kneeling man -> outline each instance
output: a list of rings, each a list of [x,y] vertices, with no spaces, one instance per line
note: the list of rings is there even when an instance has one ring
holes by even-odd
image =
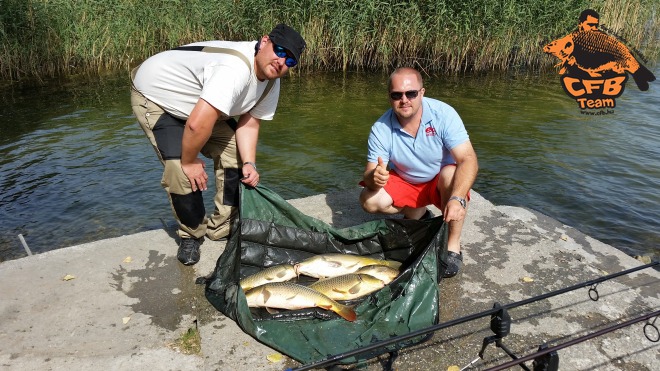
[[[365,187],[360,196],[361,205],[366,212],[390,214],[402,213],[406,219],[424,219],[433,217],[433,213],[425,207],[432,204],[442,210],[444,221],[448,223],[448,266],[443,277],[453,277],[459,272],[462,264],[462,254],[460,248],[460,238],[469,199],[469,192],[476,178],[478,167],[477,157],[462,121],[454,109],[441,101],[425,97],[421,73],[412,68],[397,68],[390,76],[388,85],[391,108],[380,117],[372,127],[368,141],[368,159],[362,183]]]

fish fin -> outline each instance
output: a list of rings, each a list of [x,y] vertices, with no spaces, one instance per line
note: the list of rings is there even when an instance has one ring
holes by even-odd
[[[264,288],[261,293],[262,297],[263,295],[263,299],[264,305],[268,301],[271,295],[270,291],[267,290],[269,289]]]
[[[576,60],[574,56],[572,55],[567,59],[566,63],[571,66],[575,65],[576,64]]]
[[[361,284],[361,282],[358,283],[350,288],[348,291],[351,294],[356,294],[360,292]]]
[[[339,304],[336,304],[332,309],[333,311],[345,319],[351,322],[355,321],[357,318],[357,316],[355,312],[351,307]]]
[[[591,69],[588,69],[580,68],[584,71],[588,73],[590,77],[602,77],[602,74],[596,71]]]

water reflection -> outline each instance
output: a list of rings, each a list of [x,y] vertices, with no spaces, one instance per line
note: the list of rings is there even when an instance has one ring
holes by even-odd
[[[642,93],[631,86],[618,101],[615,116],[585,117],[561,89],[556,74],[539,75],[530,74],[447,77],[426,76],[426,94],[452,104],[463,118],[480,160],[480,170],[475,189],[495,204],[522,206],[535,209],[629,253],[658,253],[660,197],[655,190],[660,181],[659,147],[660,131],[654,118],[660,116],[657,85]],[[159,227],[172,221],[167,201],[160,186],[161,167],[131,113],[126,74],[101,79],[54,83],[42,88],[14,86],[0,90],[0,102],[5,108],[0,114],[0,231],[0,260],[25,256],[17,235],[22,233],[35,253]],[[371,125],[388,107],[385,74],[326,73],[301,77],[291,76],[284,81],[279,109],[273,121],[263,123],[259,140],[258,161],[263,183],[289,199],[357,187],[366,161],[366,140]],[[212,209],[211,192],[205,195],[207,207]]]

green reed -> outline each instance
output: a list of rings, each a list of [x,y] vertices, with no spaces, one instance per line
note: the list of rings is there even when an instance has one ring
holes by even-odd
[[[641,0],[562,1],[550,0],[400,0],[396,1],[362,0],[166,0],[0,0],[0,79],[15,80],[116,70],[128,70],[152,54],[193,41],[216,39],[235,40],[254,40],[266,33],[278,22],[288,23],[302,33],[309,45],[298,71],[339,70],[388,70],[399,65],[411,65],[428,72],[456,73],[495,70],[546,68],[556,62],[542,52],[541,45],[576,29],[578,13],[587,8],[594,8],[601,13],[601,22],[625,38],[628,46],[643,51],[647,59],[654,60],[659,52],[657,37],[660,27],[657,2]]]

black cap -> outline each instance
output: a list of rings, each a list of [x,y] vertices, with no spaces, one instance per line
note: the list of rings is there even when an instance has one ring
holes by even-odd
[[[299,58],[306,46],[305,41],[299,33],[290,27],[284,24],[278,24],[271,32],[268,36],[272,41],[274,43],[288,50],[293,56],[296,61],[299,62]]]

